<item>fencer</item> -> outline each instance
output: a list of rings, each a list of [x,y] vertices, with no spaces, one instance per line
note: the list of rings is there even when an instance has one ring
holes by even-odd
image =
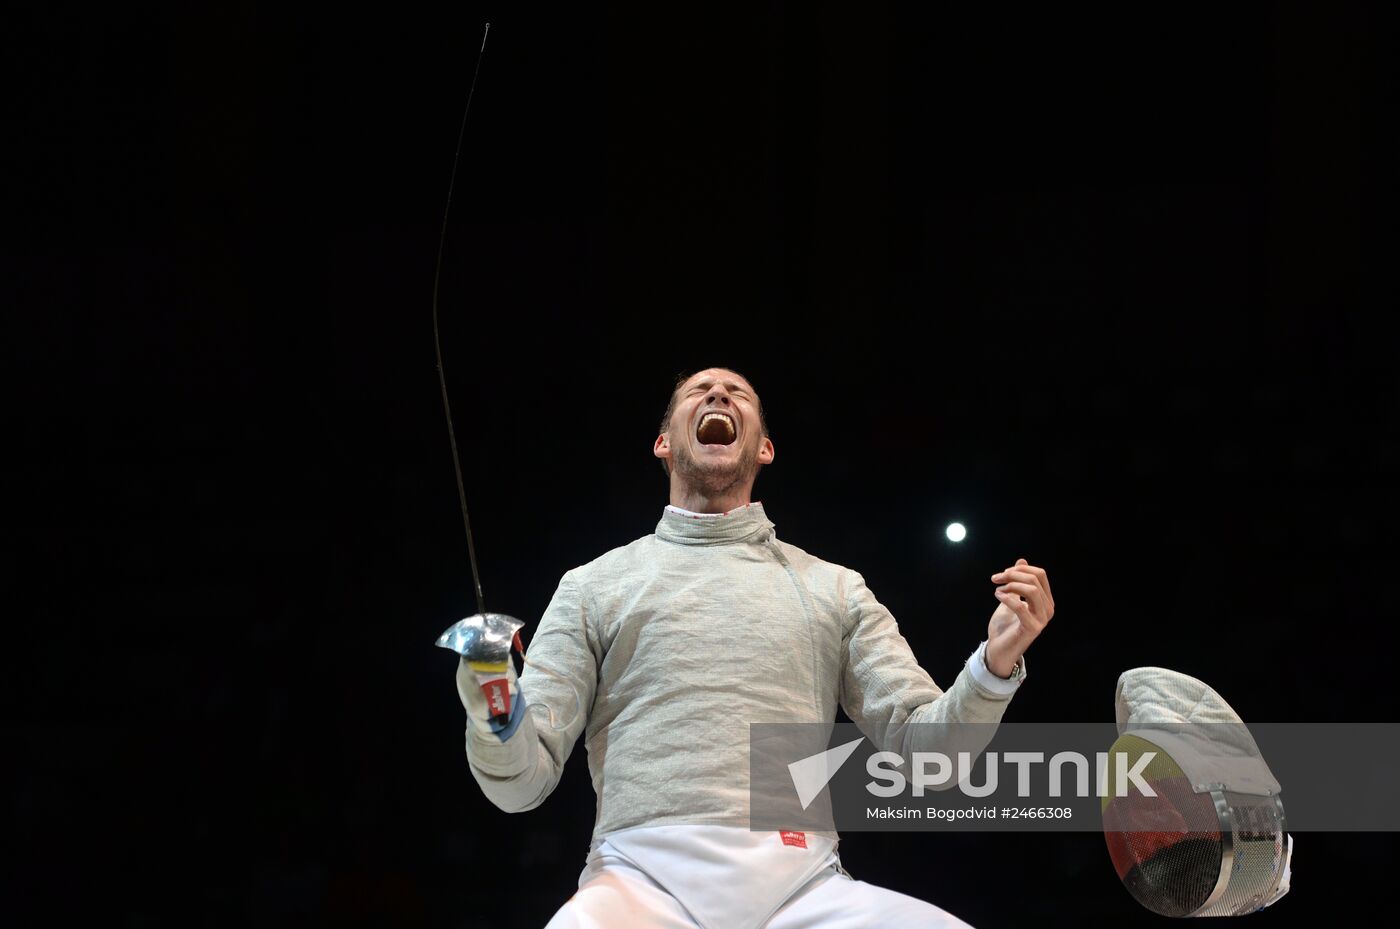
[[[700,927],[704,929],[842,929],[869,926],[931,927],[965,925],[933,904],[852,878],[841,863],[834,834],[749,831],[748,724],[756,722],[833,722],[838,705],[878,747],[901,752],[908,723],[962,722],[998,723],[1026,676],[1024,654],[1055,613],[1047,572],[1021,559],[991,576],[997,601],[986,634],[946,692],[920,666],[894,620],[855,571],[818,558],[777,538],[761,503],[750,499],[758,471],[776,458],[760,399],[750,381],[730,369],[710,368],[681,379],[673,391],[652,450],[669,477],[669,500],[654,532],[565,573],[529,644],[529,664],[517,681],[513,664],[505,671],[509,697],[491,707],[477,670],[459,661],[457,688],[467,712],[466,753],[470,770],[486,797],[506,812],[530,811],[547,800],[582,733],[596,800],[595,826],[576,892],[559,909],[547,927]]]

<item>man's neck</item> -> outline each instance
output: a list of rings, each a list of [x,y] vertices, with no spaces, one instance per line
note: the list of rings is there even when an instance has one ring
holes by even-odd
[[[700,491],[673,484],[671,489],[669,503],[674,506],[696,513],[724,513],[738,508],[750,503],[751,486],[713,496],[709,496]]]

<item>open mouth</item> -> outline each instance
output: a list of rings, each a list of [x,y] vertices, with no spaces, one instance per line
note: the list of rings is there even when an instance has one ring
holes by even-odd
[[[737,431],[733,419],[726,413],[710,412],[703,415],[697,427],[696,435],[699,442],[706,445],[730,445],[737,439]]]

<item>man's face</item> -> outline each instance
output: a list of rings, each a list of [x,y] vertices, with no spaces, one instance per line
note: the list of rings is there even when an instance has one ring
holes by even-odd
[[[672,471],[680,480],[697,490],[712,496],[752,483],[760,466],[773,461],[773,444],[763,433],[756,393],[744,378],[726,369],[714,368],[693,374],[677,391],[675,407],[667,432],[658,437],[654,451],[657,457],[669,458]]]

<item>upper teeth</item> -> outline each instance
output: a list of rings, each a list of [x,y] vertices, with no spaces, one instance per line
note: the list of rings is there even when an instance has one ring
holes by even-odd
[[[699,425],[702,427],[713,418],[722,420],[733,429],[733,423],[728,415],[720,413],[711,412],[704,415]]]

